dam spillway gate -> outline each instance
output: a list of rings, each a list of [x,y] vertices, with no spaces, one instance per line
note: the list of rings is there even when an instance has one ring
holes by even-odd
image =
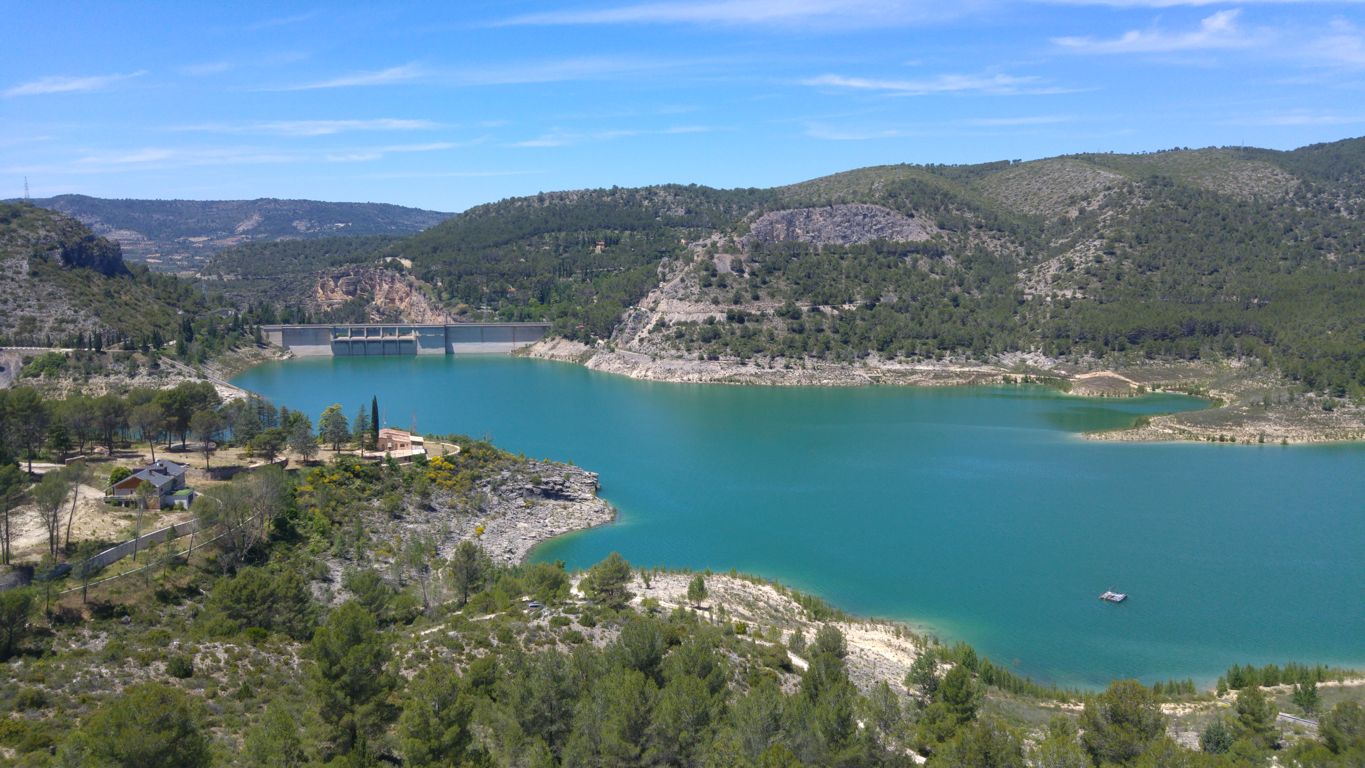
[[[547,334],[551,325],[547,323],[458,323],[441,325],[423,324],[342,324],[264,325],[260,328],[265,339],[300,356],[397,356],[451,354],[504,354],[539,340]]]

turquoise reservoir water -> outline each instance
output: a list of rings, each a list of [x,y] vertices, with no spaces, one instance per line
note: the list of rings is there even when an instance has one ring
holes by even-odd
[[[585,567],[616,549],[635,564],[750,571],[818,594],[850,612],[910,620],[930,627],[945,639],[966,639],[991,658],[1034,677],[1063,684],[1101,685],[1116,677],[1211,679],[1232,663],[1302,661],[1365,666],[1365,444],[1310,447],[1122,444],[1083,441],[1077,432],[1128,425],[1138,415],[1199,407],[1194,400],[1170,395],[1118,401],[1071,398],[1040,388],[758,388],[638,382],[565,364],[496,357],[295,360],[256,367],[234,382],[314,417],[336,401],[350,414],[376,394],[388,425],[492,437],[505,450],[577,463],[602,474],[602,495],[621,510],[617,524],[559,539],[537,550],[536,557]],[[1096,596],[1109,587],[1132,595],[1122,606],[1103,603]]]

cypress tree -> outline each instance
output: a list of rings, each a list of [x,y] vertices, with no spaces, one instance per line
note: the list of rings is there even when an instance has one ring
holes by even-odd
[[[376,396],[372,396],[371,413],[371,444],[377,447],[379,435],[379,410]]]

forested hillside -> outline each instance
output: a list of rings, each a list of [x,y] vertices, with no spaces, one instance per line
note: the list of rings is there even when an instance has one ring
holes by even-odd
[[[658,284],[657,268],[660,261],[687,252],[687,244],[729,226],[771,194],[757,190],[720,191],[702,187],[663,186],[638,189],[591,190],[538,195],[477,207],[397,245],[395,252],[413,261],[416,275],[437,287],[438,297],[456,307],[489,308],[502,319],[555,321],[557,331],[568,337],[586,339],[608,337],[624,310]]]
[[[124,263],[118,243],[96,236],[74,218],[28,204],[0,204],[0,342],[7,346],[56,347],[97,350],[118,348],[146,352],[176,345],[173,351],[184,359],[201,361],[251,338],[256,317],[188,280],[150,271],[145,265]]]
[[[339,237],[228,248],[203,269],[242,305],[270,305],[276,318],[333,320],[453,318],[550,321],[559,337],[660,358],[766,365],[929,362],[946,358],[992,362],[1038,354],[1057,361],[1257,361],[1306,390],[1342,398],[1365,393],[1365,138],[1282,152],[1247,148],[1181,149],[1142,155],[1094,154],[966,166],[879,165],[778,188],[719,190],[693,185],[548,193],[479,206],[409,238]],[[393,271],[400,277],[369,274],[338,302],[326,300],[339,276],[356,269]],[[369,286],[397,282],[419,303],[411,314],[391,298],[378,302]]]
[[[1340,396],[1365,391],[1365,220],[1365,140],[1356,139],[1287,152],[1247,149],[1174,150],[1146,155],[1081,155],[1022,163],[1004,162],[970,166],[887,166],[858,170],[778,189],[729,191],[675,186],[549,194],[481,206],[392,247],[449,307],[483,308],[501,319],[551,319],[560,335],[584,341],[609,338],[650,354],[717,358],[924,359],[953,355],[983,360],[1015,351],[1061,357],[1120,355],[1176,360],[1258,359],[1314,390]],[[688,309],[654,316],[643,329],[621,325],[627,309],[657,289],[650,301]]]
[[[341,235],[410,235],[445,220],[450,214],[378,203],[338,203],[302,200],[263,199],[227,201],[104,199],[77,194],[33,200],[34,205],[68,214],[90,227],[95,233],[120,243],[129,259],[146,263],[160,271],[194,271],[219,251],[239,244],[334,237]]]

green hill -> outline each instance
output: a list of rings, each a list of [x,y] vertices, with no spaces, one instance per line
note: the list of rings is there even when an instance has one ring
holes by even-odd
[[[448,306],[507,319],[549,319],[561,335],[582,340],[620,336],[627,310],[657,289],[662,297],[716,309],[709,321],[678,314],[655,323],[641,351],[678,356],[815,358],[850,361],[867,356],[918,359],[954,354],[979,358],[1031,350],[1058,357],[1125,355],[1180,359],[1257,357],[1315,390],[1344,394],[1365,389],[1365,223],[1365,138],[1283,152],[1246,148],[1179,149],[1142,155],[1095,154],[964,166],[883,166],[856,170],[776,189],[719,190],[691,185],[549,193],[480,206],[386,249],[413,262],[413,269]]]
[[[458,318],[551,321],[558,336],[585,342],[601,340],[655,357],[855,361],[867,358],[914,361],[950,357],[990,361],[1015,353],[1039,353],[1055,359],[1196,360],[1258,359],[1314,390],[1338,396],[1365,391],[1365,138],[1283,152],[1250,148],[1179,149],[1140,155],[1096,154],[961,166],[887,165],[854,170],[779,188],[726,190],[675,185],[546,193],[479,206],[408,238],[338,238],[245,245],[224,251],[203,269],[242,304],[277,304],[289,317],[328,317],[322,306],[310,306],[321,272],[383,265],[419,278],[421,293]]]
[[[150,349],[176,341],[196,360],[221,352],[247,333],[252,317],[191,281],[150,271],[145,265],[124,263],[119,245],[97,235],[71,217],[32,205],[0,203],[0,343],[13,346]]]

